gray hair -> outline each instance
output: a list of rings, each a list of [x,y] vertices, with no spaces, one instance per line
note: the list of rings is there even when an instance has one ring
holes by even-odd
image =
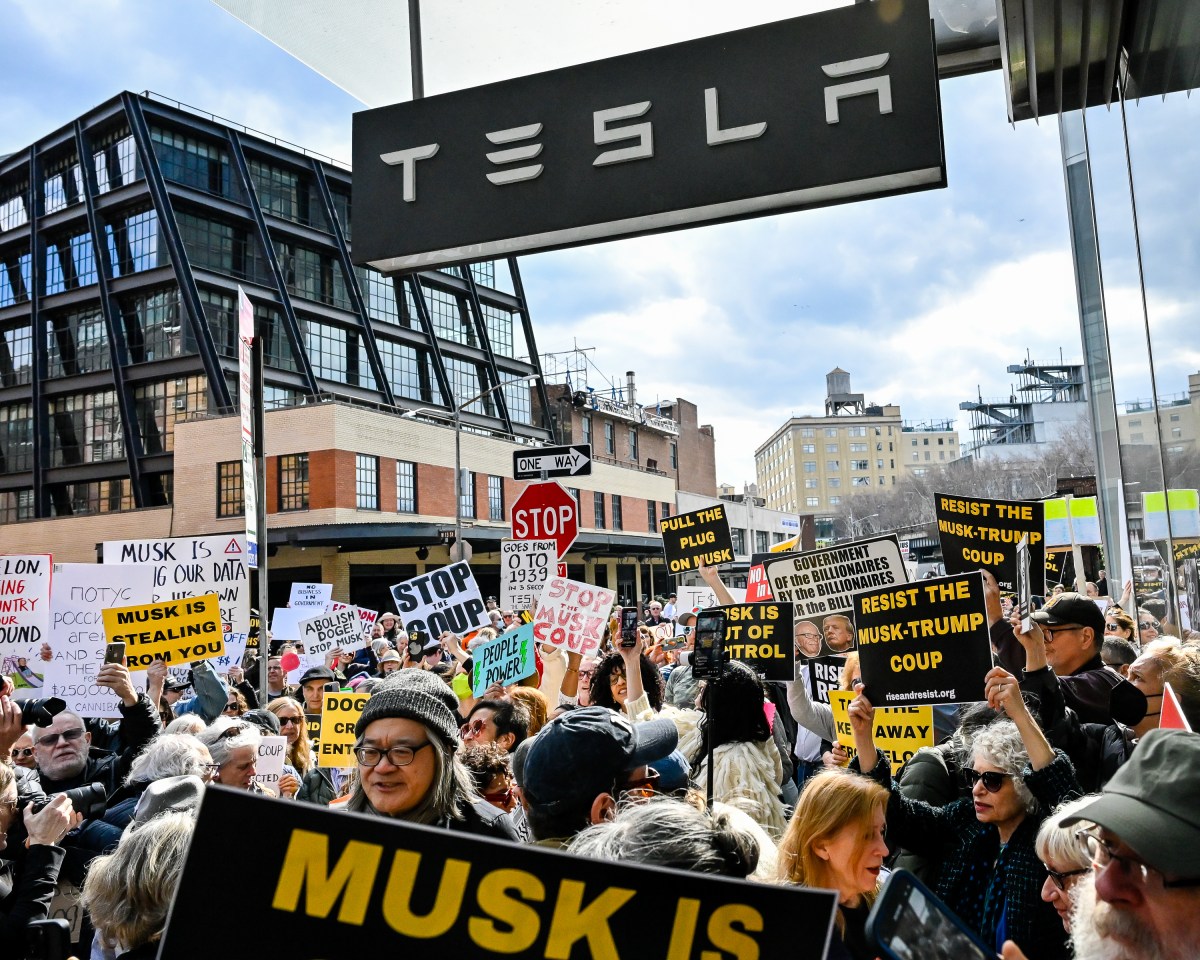
[[[420,724],[428,740],[432,743],[435,766],[432,783],[424,798],[417,806],[399,818],[409,822],[424,824],[441,824],[450,819],[461,819],[463,807],[479,800],[470,771],[458,757],[452,745],[445,742],[428,726]],[[355,783],[344,809],[354,812],[376,813],[365,793],[360,776]],[[353,746],[356,751],[364,744],[361,735]]]
[[[154,940],[162,934],[170,905],[181,876],[195,820],[189,813],[165,813],[151,820],[137,830],[125,833],[112,854],[98,857],[91,863],[83,888],[82,901],[101,940],[111,948],[128,951]]]
[[[219,717],[196,737],[209,749],[213,762],[223,765],[228,762],[231,751],[248,746],[253,747],[257,750],[261,735],[258,727],[241,719],[226,717]],[[233,728],[239,728],[236,733],[227,734]]]
[[[206,725],[203,719],[197,715],[188,713],[174,718],[165,728],[164,732],[168,734],[189,734],[195,736],[205,729]]]
[[[1092,858],[1081,850],[1075,839],[1076,832],[1089,826],[1088,821],[1080,821],[1064,827],[1063,822],[1096,799],[1097,794],[1093,794],[1063,802],[1041,824],[1035,842],[1036,855],[1045,863],[1066,864],[1068,869],[1083,869],[1092,866]]]
[[[1038,803],[1024,782],[1024,772],[1029,763],[1029,757],[1017,727],[1011,720],[1004,719],[995,721],[976,733],[972,740],[972,751],[1010,776],[1018,797],[1027,813],[1034,813],[1038,807]]]
[[[668,797],[656,797],[647,801],[622,805],[613,819],[586,828],[575,836],[568,849],[570,853],[603,861],[629,861],[742,878],[754,872],[760,849],[754,837],[738,828],[726,812],[712,815],[686,802]]]
[[[205,746],[196,736],[178,733],[165,733],[152,740],[131,764],[126,783],[139,782],[151,782],[169,777],[192,775],[203,778],[204,770],[202,764],[207,762]]]

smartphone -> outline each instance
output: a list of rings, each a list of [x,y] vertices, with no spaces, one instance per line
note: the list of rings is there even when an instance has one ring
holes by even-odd
[[[66,960],[71,953],[70,925],[63,917],[29,922],[27,929],[27,951],[24,955],[30,960]]]
[[[632,607],[624,607],[620,613],[621,647],[632,648],[637,643],[639,621],[637,608]]]
[[[325,683],[323,689],[326,692],[337,693],[341,691],[341,687],[339,683],[335,681],[330,681]]]
[[[122,641],[115,641],[107,644],[105,648],[104,663],[108,664],[115,663],[119,664],[124,662],[126,648],[126,644]]]
[[[713,678],[719,676],[724,656],[724,646],[726,619],[724,611],[718,610],[704,610],[697,615],[694,646],[692,658],[692,673],[694,678],[701,679]]]
[[[867,920],[866,931],[868,942],[876,944],[888,960],[913,960],[933,956],[953,957],[957,960],[997,960],[998,955],[974,933],[942,902],[910,872],[899,869],[889,877]]]

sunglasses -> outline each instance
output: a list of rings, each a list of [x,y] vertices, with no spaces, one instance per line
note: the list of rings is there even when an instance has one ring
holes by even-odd
[[[1011,779],[1011,774],[994,771],[980,772],[970,768],[963,770],[968,785],[973,789],[976,784],[982,781],[985,790],[989,793],[996,793],[1000,791],[1007,779]]]
[[[36,742],[38,746],[49,747],[55,746],[60,738],[64,741],[71,742],[78,740],[85,734],[84,728],[77,728],[58,733],[53,733],[37,738]]]
[[[464,737],[470,736],[475,737],[482,733],[486,728],[486,722],[480,719],[476,719],[464,724],[460,728],[460,735]]]
[[[1057,889],[1061,891],[1065,891],[1067,885],[1066,881],[1071,878],[1091,872],[1090,868],[1083,868],[1064,872],[1060,872],[1053,870],[1048,866],[1046,866],[1047,873]]]
[[[649,799],[657,793],[660,776],[659,772],[651,768],[647,768],[647,772],[644,777],[626,782],[619,787],[619,792],[626,797],[633,799]]]
[[[1105,632],[1117,632],[1120,628],[1119,624],[1110,621],[1105,623]]]
[[[281,728],[289,725],[300,726],[302,722],[300,718],[294,717],[279,717],[278,719]]]
[[[31,757],[34,753],[33,748],[28,747],[26,748],[13,748],[11,751],[11,759],[15,761],[17,760]]]
[[[1144,620],[1139,622],[1139,629],[1147,629],[1152,628],[1156,630],[1160,629],[1160,623],[1156,620]]]
[[[234,702],[235,703],[227,703],[226,707],[224,708],[225,712],[238,710],[240,707],[238,703]]]

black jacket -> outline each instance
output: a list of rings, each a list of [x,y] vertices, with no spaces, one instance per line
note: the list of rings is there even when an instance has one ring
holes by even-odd
[[[65,851],[61,847],[38,844],[30,847],[25,851],[19,863],[12,860],[0,859],[0,950],[6,956],[10,955],[8,951],[19,947],[23,950],[28,924],[48,917]],[[24,956],[14,951],[11,956]]]

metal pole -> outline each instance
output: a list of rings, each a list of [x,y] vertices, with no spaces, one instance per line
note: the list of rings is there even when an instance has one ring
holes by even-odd
[[[451,560],[456,559],[453,553],[457,552],[457,560],[465,559],[465,553],[461,543],[462,532],[461,513],[464,488],[461,460],[461,407],[456,405],[454,413],[455,441],[455,486],[456,494],[454,506],[455,516],[455,545],[452,551]]]
[[[714,798],[714,783],[715,751],[713,741],[715,734],[714,718],[716,697],[711,678],[707,684],[705,693],[707,760],[706,806],[709,813],[712,813]]]
[[[420,0],[408,0],[409,29],[412,94],[412,100],[422,99],[424,95],[423,86],[423,64],[420,19]]]
[[[268,638],[269,606],[268,573],[268,539],[266,493],[264,389],[264,363],[265,351],[263,321],[256,318],[256,328],[251,350],[253,374],[252,385],[253,447],[257,492],[256,503],[256,526],[258,538],[258,590],[259,634],[258,638],[260,705],[265,708],[268,701],[267,663],[270,649]]]

